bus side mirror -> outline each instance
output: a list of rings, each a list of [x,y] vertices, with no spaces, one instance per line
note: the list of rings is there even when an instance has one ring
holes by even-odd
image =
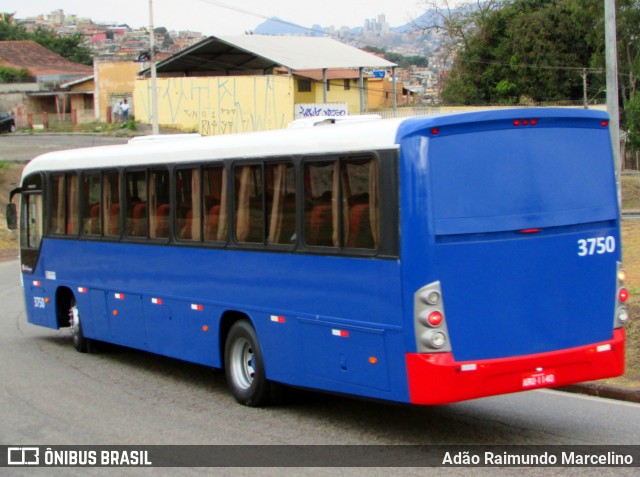
[[[17,227],[17,220],[16,203],[9,203],[6,207],[6,214],[7,226],[9,230],[15,230]]]

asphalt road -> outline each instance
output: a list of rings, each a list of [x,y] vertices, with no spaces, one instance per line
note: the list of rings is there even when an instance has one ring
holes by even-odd
[[[262,409],[247,408],[236,404],[228,392],[224,376],[206,368],[124,348],[111,347],[98,354],[80,354],[73,350],[68,330],[49,330],[26,323],[17,261],[0,262],[0,445],[67,445],[250,444],[370,444],[387,445],[410,444],[487,444],[508,445],[635,444],[640,443],[640,405],[544,390],[490,398],[431,408],[402,406],[315,394],[299,397],[283,405]],[[50,475],[51,469],[11,469],[14,475]],[[349,475],[388,475],[388,471],[371,469],[361,472],[351,469]],[[601,469],[597,475],[619,475],[632,469]],[[86,469],[66,469],[61,475],[86,475]],[[425,469],[402,469],[402,475],[424,475]],[[549,468],[528,469],[528,475],[548,475]],[[497,469],[474,469],[474,474],[496,475]],[[437,469],[439,474],[460,475],[461,469]],[[248,469],[233,469],[233,475],[256,475]],[[170,475],[188,475],[189,469],[173,469]],[[281,475],[272,468],[260,474]],[[312,475],[335,475],[316,469]],[[504,469],[506,475],[512,475],[515,469]],[[588,469],[574,469],[580,476]],[[89,469],[99,474],[102,469]]]
[[[126,143],[128,138],[105,136],[89,134],[61,134],[36,133],[32,134],[0,134],[0,160],[24,162],[28,161],[41,154],[52,151],[59,150],[87,147]]]

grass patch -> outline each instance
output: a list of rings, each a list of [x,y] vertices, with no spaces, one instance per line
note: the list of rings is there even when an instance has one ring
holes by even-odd
[[[627,336],[626,361],[626,371],[625,376],[631,379],[640,381],[640,220],[624,220],[622,224],[623,262],[627,275],[626,285],[630,293],[630,298],[628,303],[628,307],[630,312],[630,319],[626,326]]]
[[[640,210],[640,174],[630,174],[628,175],[623,175],[621,179],[622,193],[623,209]]]

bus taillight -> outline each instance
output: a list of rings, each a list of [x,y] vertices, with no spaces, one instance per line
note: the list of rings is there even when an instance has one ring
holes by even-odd
[[[436,326],[440,325],[442,323],[443,317],[441,313],[437,311],[432,311],[428,316],[427,320],[430,325],[435,327]]]
[[[414,327],[416,335],[416,345],[418,353],[427,353],[451,351],[446,323],[446,318],[440,282],[437,281],[424,286],[415,293],[414,308]]]
[[[623,268],[622,270],[622,265],[619,261],[617,264],[617,287],[616,306],[614,320],[614,328],[620,328],[629,320],[629,313],[627,309],[624,305],[629,299],[629,291],[623,286],[627,276]]]
[[[534,118],[535,119],[516,119],[513,121],[513,125],[516,126],[527,126],[532,125],[530,126],[535,126],[538,124],[538,120]]]
[[[621,288],[619,291],[619,295],[618,297],[619,301],[623,303],[627,301],[629,297],[629,293],[627,289],[625,288]]]

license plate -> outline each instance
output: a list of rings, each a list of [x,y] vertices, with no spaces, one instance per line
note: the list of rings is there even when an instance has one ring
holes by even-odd
[[[540,372],[536,371],[536,372],[524,374],[522,377],[522,386],[524,389],[531,388],[546,386],[553,386],[556,381],[555,371],[551,370]]]

